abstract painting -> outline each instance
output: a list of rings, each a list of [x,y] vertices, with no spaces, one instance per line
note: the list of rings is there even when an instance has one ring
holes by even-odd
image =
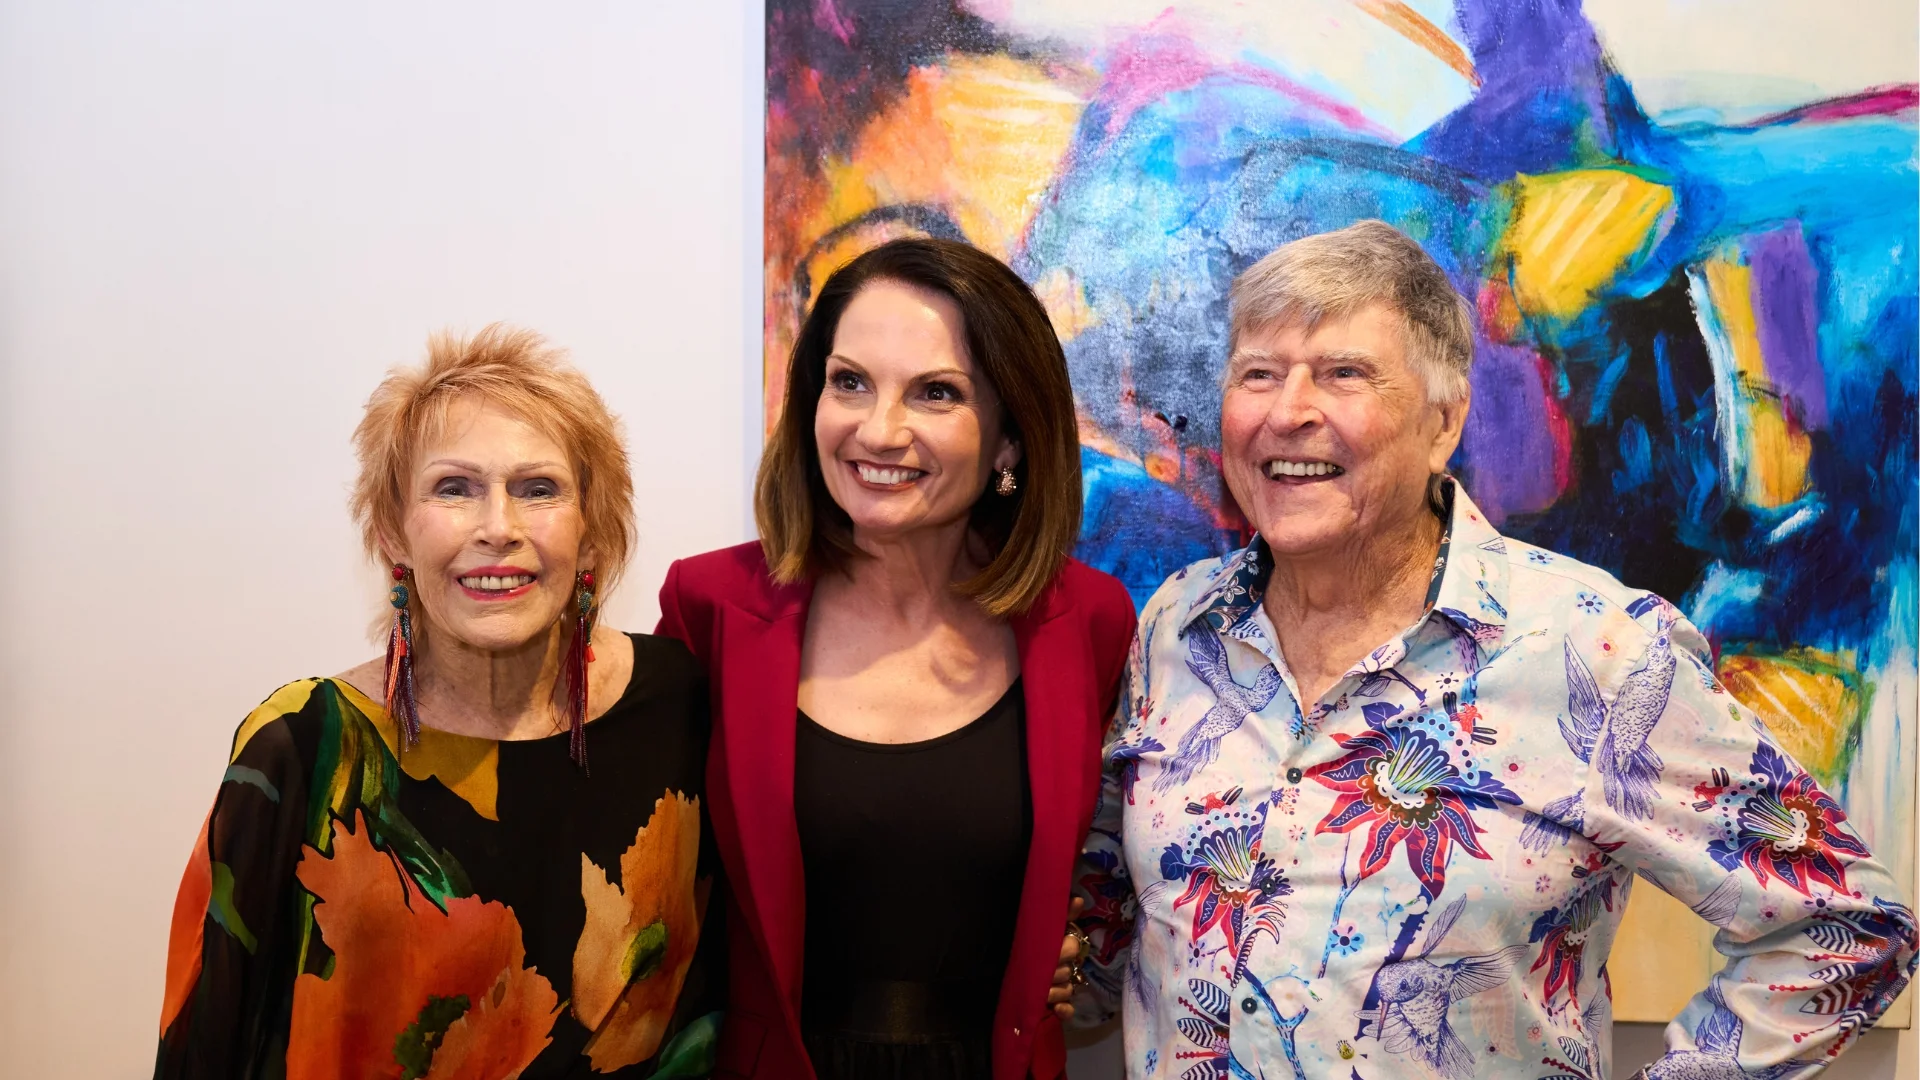
[[[1086,507],[1079,557],[1122,578],[1139,602],[1176,568],[1241,544],[1247,527],[1220,486],[1217,395],[1230,279],[1281,242],[1369,217],[1392,221],[1430,251],[1478,313],[1473,405],[1454,471],[1504,532],[1587,561],[1678,602],[1715,643],[1720,677],[1834,793],[1902,880],[1913,880],[1920,474],[1916,474],[1920,239],[1913,4],[1872,0],[1837,6],[1775,0],[1298,0],[770,0],[767,12],[765,307],[767,410],[778,408],[784,357],[814,289],[835,266],[880,240],[907,233],[962,238],[1010,262],[1046,302],[1067,353],[1079,409]],[[1614,968],[1621,1019],[1667,1019],[1674,999],[1704,983],[1710,958],[1693,919],[1665,919],[1642,888]]]

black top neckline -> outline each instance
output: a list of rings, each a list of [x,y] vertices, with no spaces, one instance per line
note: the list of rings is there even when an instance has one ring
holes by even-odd
[[[584,726],[589,734],[633,704],[641,690],[641,657],[653,635],[622,631],[630,640],[634,657],[627,682],[612,705],[598,715],[586,721]],[[501,747],[518,746],[537,746],[558,740],[564,743],[570,739],[570,733],[565,727],[550,734],[529,738],[505,739],[450,731],[422,724],[422,733],[431,732],[435,738],[491,743]],[[384,703],[367,695],[340,676],[315,678],[315,682],[329,682],[345,688],[374,706],[374,711],[355,704],[370,716],[387,717]]]
[[[935,749],[957,742],[980,730],[988,719],[994,716],[1022,691],[1022,677],[1016,677],[1003,694],[979,716],[954,730],[929,739],[903,743],[881,743],[856,739],[834,731],[820,724],[802,710],[798,710],[798,718],[808,732],[840,746],[863,752],[882,754],[912,753]]]

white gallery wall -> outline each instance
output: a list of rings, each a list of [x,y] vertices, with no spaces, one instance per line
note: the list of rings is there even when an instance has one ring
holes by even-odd
[[[649,630],[667,561],[751,536],[746,485],[759,444],[761,22],[758,2],[520,4],[346,0],[304,8],[243,2],[0,1],[0,478],[0,557],[9,576],[0,606],[0,1077],[130,1078],[151,1073],[171,898],[240,717],[284,680],[338,671],[375,653],[365,629],[383,605],[385,583],[361,558],[344,503],[354,468],[347,440],[362,402],[388,365],[417,361],[429,330],[506,320],[534,327],[568,348],[628,425],[642,538],[636,562],[609,612],[614,625]],[[1895,1037],[1887,1033],[1829,1072],[1829,1078],[1895,1076]],[[1081,1080],[1114,1077],[1115,1041],[1074,1054]],[[1645,1031],[1622,1032],[1622,1057],[1650,1054]]]
[[[0,1078],[129,1077],[151,1075],[170,902],[240,718],[282,681],[339,670],[375,654],[365,632],[387,587],[361,559],[344,504],[354,467],[348,441],[361,404],[389,365],[419,360],[428,330],[514,320],[564,344],[627,423],[642,537],[637,561],[609,613],[614,625],[650,630],[667,560],[749,537],[745,479],[758,448],[759,252],[760,10],[745,3],[400,4],[347,0],[321,5],[64,1],[0,6],[0,473],[12,481],[0,505],[0,553],[13,572],[0,609]]]

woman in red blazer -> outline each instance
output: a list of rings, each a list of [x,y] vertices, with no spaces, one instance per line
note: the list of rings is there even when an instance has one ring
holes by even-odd
[[[896,240],[858,257],[827,280],[794,345],[782,415],[761,462],[755,502],[762,540],[674,563],[662,588],[660,632],[683,639],[711,673],[715,725],[709,763],[710,815],[726,872],[730,992],[716,1075],[805,1080],[1051,1080],[1065,1071],[1057,1001],[1072,868],[1098,792],[1099,746],[1134,627],[1133,605],[1118,581],[1067,558],[1081,514],[1077,430],[1065,361],[1044,309],[1007,266],[961,243]]]

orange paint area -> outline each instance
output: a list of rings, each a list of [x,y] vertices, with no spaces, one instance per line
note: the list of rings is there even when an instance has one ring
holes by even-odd
[[[945,218],[972,244],[1004,260],[1012,253],[1066,157],[1086,99],[1074,73],[1002,56],[952,56],[940,63],[917,68],[906,77],[904,93],[862,129],[846,157],[820,162],[817,173],[771,169],[768,176],[767,327],[768,355],[766,404],[769,429],[784,393],[784,359],[795,331],[822,282],[855,255],[891,237],[919,233],[911,224],[890,220],[828,236],[877,209],[912,206]],[[789,275],[795,266],[804,269],[804,294]],[[779,163],[770,128],[769,165]]]
[[[1464,48],[1441,28],[1401,0],[1355,0],[1356,6],[1437,59],[1477,87],[1482,83],[1477,71]]]

